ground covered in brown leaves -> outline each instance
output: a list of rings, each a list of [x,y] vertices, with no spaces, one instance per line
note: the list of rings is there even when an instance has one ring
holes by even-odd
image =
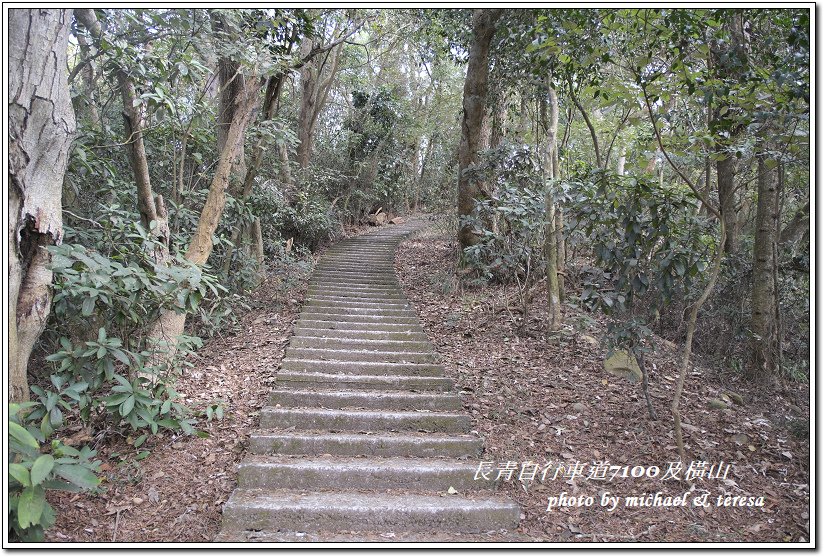
[[[662,480],[677,455],[669,409],[677,373],[677,346],[661,339],[662,348],[648,360],[652,400],[659,419],[651,422],[640,387],[606,372],[602,366],[606,350],[599,341],[605,328],[596,316],[565,307],[565,324],[561,333],[547,341],[541,291],[536,294],[525,325],[519,332],[521,316],[508,301],[514,292],[497,286],[473,290],[460,287],[455,277],[455,243],[436,225],[402,244],[396,260],[402,282],[429,335],[464,394],[464,405],[485,441],[484,468],[507,479],[508,471],[518,466],[503,489],[522,506],[521,532],[536,541],[627,542],[802,542],[810,541],[809,384],[791,383],[782,388],[753,387],[729,373],[696,364],[687,380],[682,402],[686,448],[696,470],[731,464],[725,479]],[[732,497],[764,497],[763,507],[717,506],[721,495],[721,504],[734,502]],[[646,497],[660,492],[659,506],[625,506],[626,497]],[[566,506],[559,502],[548,512],[549,500],[564,493],[581,506]],[[605,493],[620,498],[613,511],[601,504]],[[684,506],[664,506],[667,497],[682,497],[689,492]],[[639,465],[655,479],[631,477]],[[711,398],[729,403],[726,409],[710,408]],[[706,493],[707,508],[693,501]],[[689,462],[677,476],[683,479]],[[606,479],[599,479],[606,467]]]

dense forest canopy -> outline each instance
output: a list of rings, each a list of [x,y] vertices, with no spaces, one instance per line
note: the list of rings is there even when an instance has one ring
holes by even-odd
[[[175,380],[203,339],[231,326],[257,284],[312,261],[312,253],[342,235],[346,226],[422,211],[448,219],[457,241],[458,275],[467,288],[511,284],[525,315],[537,292],[545,290],[550,337],[563,326],[564,303],[608,316],[610,347],[626,351],[642,368],[659,335],[684,346],[681,381],[694,351],[757,382],[806,381],[810,372],[810,9],[802,8],[363,9],[359,8],[149,9],[10,10],[9,184],[11,448],[22,455],[12,473],[20,502],[13,527],[19,536],[36,538],[53,521],[43,490],[68,483],[81,490],[95,485],[93,453],[51,442],[66,424],[80,420],[99,431],[129,431],[136,447],[161,430],[195,432],[196,417],[176,399]],[[679,392],[671,407],[680,429]]]

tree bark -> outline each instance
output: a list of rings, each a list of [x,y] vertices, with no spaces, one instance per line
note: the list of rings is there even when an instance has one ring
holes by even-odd
[[[52,272],[48,268],[51,259],[46,247],[62,242],[62,183],[76,126],[66,74],[68,38],[72,9],[9,9],[8,57],[9,67],[9,152],[8,156],[9,200],[9,345],[10,401],[24,401],[29,399],[27,368],[32,349],[43,330],[50,312]]]
[[[729,102],[722,106],[717,106],[713,112],[713,124],[717,129],[718,142],[715,153],[720,157],[716,163],[716,175],[720,210],[725,221],[726,239],[725,252],[733,254],[740,250],[740,222],[735,197],[735,185],[736,159],[730,151],[742,129],[730,116],[738,109]],[[740,10],[734,11],[727,26],[731,40],[711,50],[711,65],[719,79],[738,81],[747,67],[747,56],[743,26],[743,16]],[[721,131],[725,133],[726,137],[721,135]]]
[[[240,63],[230,57],[222,56],[218,59],[217,68],[220,87],[218,112],[216,125],[217,147],[217,152],[221,153],[227,141],[230,126],[235,117],[234,111],[237,107],[236,100],[246,88],[245,77],[242,73]],[[229,193],[235,197],[240,197],[244,179],[247,174],[243,141],[241,142],[234,156],[233,168],[230,179]],[[224,16],[215,11],[210,12],[214,29],[224,42],[229,43],[237,38],[233,28]]]
[[[810,231],[810,203],[809,198],[805,205],[797,211],[791,220],[781,232],[780,239],[780,244],[789,244],[797,242],[801,238]]]
[[[735,159],[726,153],[722,153],[726,158],[716,161],[716,171],[720,209],[725,222],[725,227],[727,231],[727,238],[725,248],[725,252],[730,253],[736,253],[740,247],[740,231],[739,222],[734,193],[735,189]]]
[[[339,58],[342,47],[342,43],[327,52],[325,57],[314,57],[301,68],[301,103],[298,121],[298,133],[297,162],[301,168],[307,168],[310,162],[313,145],[315,127],[318,117],[324,106],[338,69]],[[300,49],[303,57],[309,56],[313,49],[313,41],[307,39]],[[328,74],[324,78],[324,70],[329,67]]]
[[[774,159],[770,159],[765,155],[759,155],[758,160],[758,196],[755,237],[753,252],[753,278],[751,332],[752,360],[747,369],[747,377],[753,380],[762,380],[773,374],[775,365],[776,337],[775,306],[777,302],[773,279],[776,264],[774,248],[778,233],[779,165]]]
[[[489,50],[495,31],[495,22],[501,16],[502,9],[475,9],[472,16],[473,36],[470,44],[468,65],[463,94],[462,134],[459,149],[458,204],[458,214],[459,218],[471,215],[476,200],[486,196],[479,183],[465,176],[465,170],[477,162],[482,138],[482,132],[488,86],[489,62]],[[478,242],[478,234],[470,226],[464,225],[459,227],[458,240],[461,249],[474,245]]]
[[[559,329],[562,321],[560,288],[558,275],[559,267],[557,228],[557,221],[559,217],[552,194],[551,182],[559,177],[558,138],[559,105],[556,91],[550,87],[548,93],[549,118],[547,124],[547,133],[545,153],[545,167],[548,172],[550,180],[547,184],[545,194],[546,225],[545,230],[545,250],[547,289],[548,330],[552,332]],[[547,99],[543,99],[542,103],[547,104]],[[541,111],[546,114],[546,109]]]
[[[257,99],[257,89],[252,85],[258,80],[253,76],[246,80],[245,90],[240,92],[235,101],[237,105],[233,111],[234,119],[231,123],[224,147],[220,154],[219,161],[194,233],[184,257],[198,266],[203,266],[212,252],[213,246],[212,237],[219,223],[225,207],[226,193],[237,149],[243,138],[253,108]],[[156,354],[153,363],[157,365],[171,360],[176,350],[178,336],[184,333],[186,314],[170,310],[163,310],[154,325],[150,334]]]
[[[95,98],[95,73],[94,69],[95,65],[92,61],[88,41],[84,35],[79,34],[77,38],[81,54],[83,67],[80,71],[83,84],[83,95],[77,97],[75,112],[78,119],[82,119],[81,114],[84,114],[88,120],[90,127],[95,130],[102,130],[101,121]]]

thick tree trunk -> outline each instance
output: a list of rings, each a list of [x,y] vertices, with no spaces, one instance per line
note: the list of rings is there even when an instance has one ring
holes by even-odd
[[[228,138],[229,129],[235,118],[234,112],[237,107],[236,100],[246,88],[245,77],[242,73],[240,63],[233,59],[221,55],[218,61],[217,66],[220,87],[216,129],[218,154],[222,152]],[[230,178],[229,193],[235,197],[240,197],[244,178],[247,173],[244,148],[242,141],[235,154]],[[210,12],[214,31],[224,42],[230,43],[237,39],[237,33],[232,24],[219,12],[214,10]]]
[[[9,152],[8,156],[9,204],[9,344],[10,401],[23,401],[29,398],[27,367],[31,352],[46,323],[50,310],[52,273],[49,269],[50,256],[45,247],[62,241],[62,212],[61,201],[63,177],[68,163],[68,154],[76,127],[66,75],[68,36],[72,10],[58,9],[9,9],[8,57],[9,67]]]
[[[490,45],[495,32],[495,23],[502,11],[501,9],[475,9],[472,16],[473,36],[470,44],[468,65],[463,95],[462,133],[459,148],[458,204],[458,218],[471,215],[476,200],[485,196],[479,183],[466,177],[464,171],[477,162],[478,153],[481,148],[483,125],[488,84],[489,65],[488,61]],[[478,233],[469,226],[464,225],[459,228],[458,239],[461,249],[476,244],[478,240]]]
[[[753,280],[751,330],[752,334],[752,361],[747,370],[747,375],[750,379],[761,380],[773,374],[775,366],[776,338],[775,306],[777,302],[773,278],[776,263],[774,245],[777,240],[778,230],[779,167],[777,161],[761,154],[758,158],[758,197],[755,238],[753,252]]]
[[[239,92],[239,97],[235,99],[237,105],[233,111],[234,119],[231,123],[224,147],[220,154],[219,161],[203,208],[200,215],[197,226],[185,255],[187,260],[199,266],[204,266],[213,249],[212,237],[218,225],[225,206],[227,190],[236,152],[241,143],[256,100],[257,90],[252,84],[258,82],[254,76],[246,81],[246,89]],[[170,361],[175,352],[178,338],[184,331],[186,314],[164,309],[153,327],[149,337],[153,340],[153,348],[163,354],[155,356],[154,361],[155,365]]]

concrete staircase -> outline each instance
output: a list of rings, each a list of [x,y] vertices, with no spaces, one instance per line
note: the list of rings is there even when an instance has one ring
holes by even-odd
[[[415,222],[387,227],[338,243],[321,258],[310,281],[308,295],[280,369],[275,389],[260,415],[260,430],[251,435],[249,454],[238,469],[238,486],[224,507],[222,530],[215,541],[256,541],[275,542],[322,541],[470,541],[483,535],[511,536],[519,521],[520,508],[508,499],[495,495],[495,482],[474,479],[482,449],[482,439],[470,433],[471,419],[461,411],[461,402],[398,283],[394,273],[394,253],[400,241],[421,225]]]

